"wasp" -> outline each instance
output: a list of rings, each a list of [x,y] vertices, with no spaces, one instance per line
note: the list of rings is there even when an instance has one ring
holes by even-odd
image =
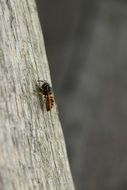
[[[37,87],[37,91],[36,91],[38,95],[43,96],[44,103],[47,111],[50,111],[52,108],[54,104],[55,103],[52,89],[47,81],[43,80],[38,80],[38,84],[36,85]]]

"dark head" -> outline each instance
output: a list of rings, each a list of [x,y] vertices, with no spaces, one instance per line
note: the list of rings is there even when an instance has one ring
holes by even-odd
[[[52,89],[47,81],[43,81],[39,80],[39,82],[42,82],[41,88],[43,92],[44,95],[48,95],[48,94],[52,93]]]

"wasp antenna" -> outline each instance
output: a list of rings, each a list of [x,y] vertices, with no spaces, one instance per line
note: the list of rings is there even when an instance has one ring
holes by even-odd
[[[36,80],[39,82],[44,82],[44,80]]]
[[[47,84],[47,81],[45,80],[36,80],[39,82],[45,83],[46,82]]]
[[[37,82],[42,83],[42,84],[47,83],[45,80],[37,80]]]

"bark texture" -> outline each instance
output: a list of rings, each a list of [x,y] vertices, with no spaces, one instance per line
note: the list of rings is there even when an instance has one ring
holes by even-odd
[[[34,0],[0,0],[0,190],[40,190],[74,190],[74,188],[69,166],[61,125],[57,114],[56,107],[52,108],[51,112],[42,111],[39,99],[34,92],[37,79],[46,80],[51,84],[50,76],[41,29],[38,18],[36,6]]]

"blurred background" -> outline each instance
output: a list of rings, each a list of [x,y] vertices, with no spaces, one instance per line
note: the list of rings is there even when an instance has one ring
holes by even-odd
[[[51,74],[55,94],[59,109],[61,120],[66,142],[69,159],[76,190],[127,190],[127,102],[127,1],[123,0],[56,0],[52,1],[48,0],[37,0],[39,15],[43,31],[45,43]]]

